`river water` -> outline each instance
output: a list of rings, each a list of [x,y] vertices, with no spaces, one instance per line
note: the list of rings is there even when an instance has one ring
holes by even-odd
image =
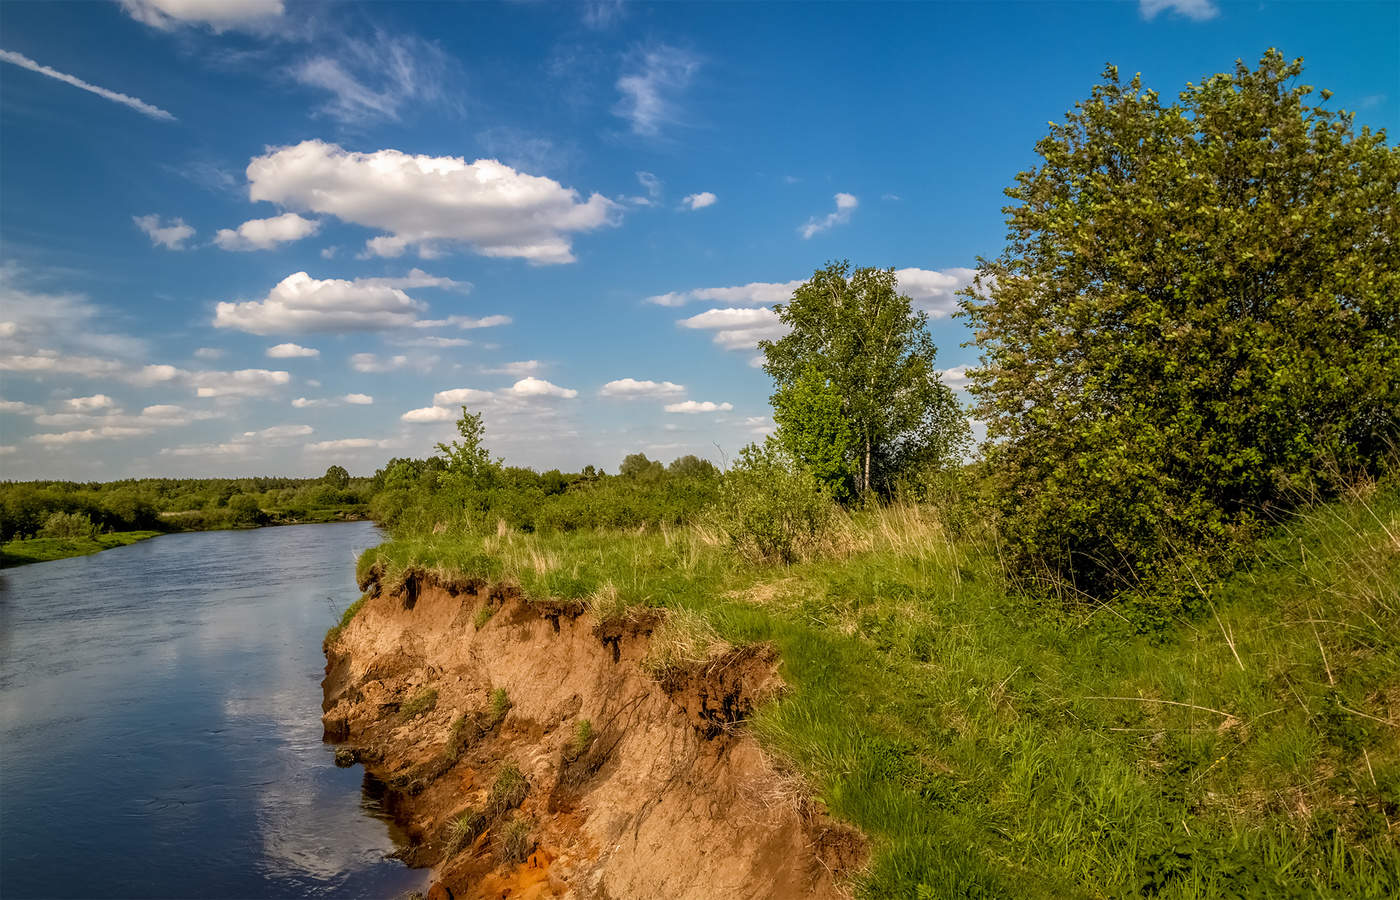
[[[0,572],[0,897],[395,897],[425,886],[425,875],[384,857],[395,848],[393,827],[383,818],[360,768],[336,769],[331,747],[321,742],[322,635],[358,593],[353,582],[353,556],[381,539],[370,522],[170,535],[86,557],[30,565]]]

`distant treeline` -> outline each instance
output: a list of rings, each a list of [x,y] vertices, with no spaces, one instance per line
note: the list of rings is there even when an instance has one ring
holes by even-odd
[[[333,466],[320,478],[263,477],[186,479],[166,478],[131,479],[109,482],[34,481],[0,483],[0,542],[31,537],[78,537],[101,532],[202,530],[333,519],[367,514],[374,487],[372,478],[351,478],[343,467]]]
[[[472,464],[454,466],[440,455],[422,459],[393,459],[370,480],[373,493],[369,514],[382,525],[414,531],[445,527],[492,530],[500,524],[524,532],[554,532],[593,528],[625,528],[675,526],[690,522],[719,496],[720,472],[713,464],[690,454],[665,465],[638,453],[627,456],[614,476],[590,464],[576,473],[505,466],[484,457]]]

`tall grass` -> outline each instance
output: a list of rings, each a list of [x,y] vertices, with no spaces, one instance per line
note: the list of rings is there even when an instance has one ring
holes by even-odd
[[[759,740],[839,816],[861,827],[873,840],[874,856],[858,887],[869,897],[1017,896],[1283,896],[1388,897],[1400,890],[1400,492],[1392,484],[1358,490],[1342,502],[1316,507],[1284,524],[1255,548],[1254,559],[1221,584],[1201,586],[1200,614],[1145,633],[1131,615],[1110,607],[1067,608],[1018,594],[1006,583],[992,530],[973,521],[952,529],[930,508],[906,505],[839,515],[821,552],[787,567],[746,562],[705,529],[422,537],[391,542],[365,558],[389,580],[418,569],[511,582],[533,597],[584,600],[602,617],[628,615],[636,606],[672,608],[675,633],[659,641],[658,664],[700,657],[712,646],[768,641],[779,648],[789,693],[761,710],[751,724]]]

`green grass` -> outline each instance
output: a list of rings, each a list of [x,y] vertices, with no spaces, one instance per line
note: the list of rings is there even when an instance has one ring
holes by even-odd
[[[859,513],[843,522],[826,555],[783,568],[748,565],[704,531],[434,537],[394,541],[365,556],[388,584],[414,570],[513,582],[534,598],[583,600],[601,617],[625,616],[638,605],[680,610],[667,653],[682,661],[713,645],[768,641],[778,647],[790,693],[761,710],[751,725],[760,741],[801,775],[835,815],[860,827],[873,840],[873,858],[858,887],[862,896],[1167,897],[1264,896],[1383,897],[1400,893],[1400,492],[1393,483],[1299,515],[1257,546],[1256,560],[1208,592],[1203,616],[1144,633],[1136,619],[1110,607],[1070,611],[1018,595],[1007,587],[992,537],[975,527],[954,534],[929,510],[901,507]]]
[[[348,625],[364,606],[370,595],[364,594],[348,606],[341,615],[339,622],[327,630],[325,641],[330,642],[335,640],[344,628]]]
[[[410,698],[401,705],[400,710],[405,719],[410,719],[434,709],[438,698],[438,692],[435,688],[427,687],[421,687]]]
[[[486,803],[486,815],[493,820],[498,819],[507,812],[519,806],[523,801],[528,791],[528,781],[518,767],[513,763],[508,763],[498,774],[490,789]]]
[[[119,546],[124,546],[162,535],[162,531],[148,531],[109,532],[88,538],[34,538],[7,542],[0,546],[0,568],[8,567],[92,554]]]

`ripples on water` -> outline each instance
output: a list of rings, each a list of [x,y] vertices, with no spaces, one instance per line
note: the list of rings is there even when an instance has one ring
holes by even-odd
[[[359,768],[337,769],[320,733],[321,636],[358,592],[353,582],[353,555],[381,539],[369,522],[170,535],[91,556],[32,565],[0,572],[0,897],[390,897],[424,886],[424,875],[383,857],[395,848],[393,827],[382,819]]]

